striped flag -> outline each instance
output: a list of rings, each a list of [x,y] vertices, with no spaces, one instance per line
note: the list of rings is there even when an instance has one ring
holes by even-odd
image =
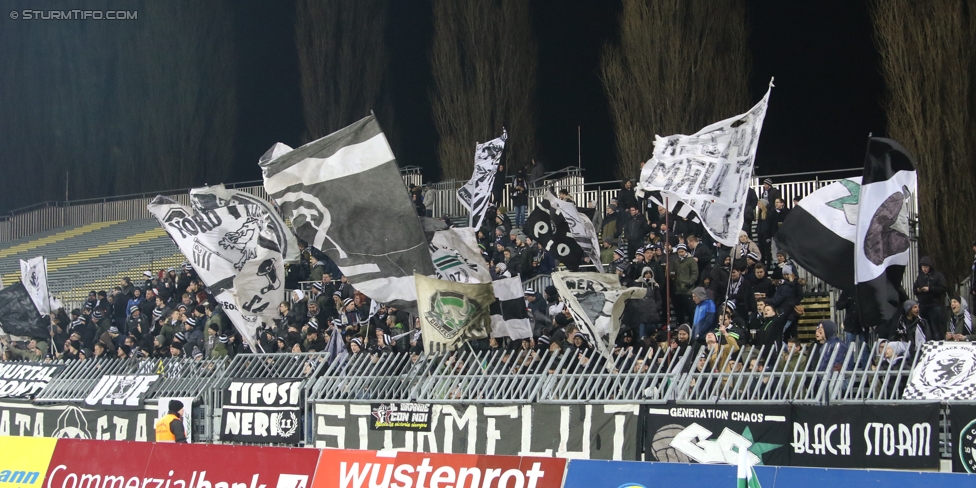
[[[761,488],[761,486],[753,466],[750,462],[750,456],[740,451],[737,470],[737,488]],[[746,448],[740,447],[741,450]]]
[[[377,121],[372,115],[336,132],[293,150],[278,143],[260,159],[266,191],[280,207],[282,214],[291,220],[298,235],[314,247],[326,253],[355,287],[367,296],[384,303],[399,299],[410,300],[415,298],[412,277],[414,273],[432,275],[434,271],[423,230],[400,174],[395,158]]]
[[[533,334],[532,326],[527,312],[521,278],[517,276],[510,278],[495,280],[492,284],[496,300],[490,307],[491,331],[491,337],[508,337],[514,339],[532,338]]]

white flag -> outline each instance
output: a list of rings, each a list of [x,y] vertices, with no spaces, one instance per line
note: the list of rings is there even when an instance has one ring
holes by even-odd
[[[21,275],[21,280],[37,309],[41,314],[45,315],[49,314],[51,310],[47,279],[47,260],[40,256],[25,261],[20,259]]]
[[[556,272],[551,275],[553,283],[562,299],[572,314],[576,323],[580,329],[590,335],[597,349],[607,360],[608,367],[614,364],[611,354],[620,328],[620,320],[627,300],[644,298],[646,290],[642,288],[626,288],[620,285],[619,279],[616,275],[610,274],[579,272]]]
[[[603,273],[604,269],[600,257],[600,247],[595,227],[587,216],[579,213],[575,204],[562,200],[548,192],[546,199],[557,214],[551,217],[554,222],[561,216],[568,225],[570,235],[580,246],[590,261],[596,268],[599,273]]]
[[[466,228],[453,228],[435,232],[429,247],[436,276],[441,279],[466,283],[483,283],[491,281],[491,276],[478,247],[474,228]]]
[[[640,189],[642,193],[657,191],[666,199],[671,211],[680,202],[693,208],[698,215],[705,229],[717,241],[726,246],[734,246],[744,220],[744,210],[761,130],[767,107],[772,84],[761,101],[746,113],[712,124],[691,135],[655,136],[653,157],[644,165],[640,177]]]
[[[221,305],[224,311],[254,352],[258,350],[255,340],[256,330],[260,322],[259,316],[277,312],[277,305],[284,300],[284,273],[278,238],[270,227],[266,218],[261,218],[260,213],[243,205],[195,206],[196,210],[181,205],[165,197],[159,196],[148,206],[148,210],[157,218]]]
[[[474,169],[471,179],[457,191],[457,196],[462,205],[470,212],[469,226],[477,229],[481,226],[490,198],[499,163],[507,137],[507,132],[503,128],[503,133],[500,137],[476,146]]]

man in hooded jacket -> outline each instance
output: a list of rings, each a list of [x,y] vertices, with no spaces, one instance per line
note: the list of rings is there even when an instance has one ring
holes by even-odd
[[[913,287],[918,304],[919,315],[927,321],[939,338],[943,337],[946,329],[944,309],[944,305],[947,289],[947,282],[943,274],[935,269],[934,262],[930,256],[926,256],[919,259],[920,272],[914,283]]]

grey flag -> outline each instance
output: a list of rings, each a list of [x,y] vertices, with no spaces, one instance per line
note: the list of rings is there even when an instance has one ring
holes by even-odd
[[[414,296],[413,273],[431,275],[434,270],[423,231],[391,150],[379,125],[372,115],[334,133],[292,151],[282,144],[275,145],[260,161],[267,193],[279,206],[284,216],[290,218],[298,236],[329,256],[353,285],[364,294],[382,303]]]

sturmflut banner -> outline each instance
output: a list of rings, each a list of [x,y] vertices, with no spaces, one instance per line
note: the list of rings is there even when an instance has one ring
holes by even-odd
[[[301,379],[234,379],[223,393],[220,439],[226,441],[277,444],[298,444],[302,437],[303,396]]]
[[[266,192],[280,207],[283,215],[290,219],[298,236],[329,256],[358,291],[382,303],[398,300],[413,301],[414,296],[413,274],[434,275],[434,269],[423,229],[399,172],[395,158],[379,125],[372,115],[334,133],[294,150],[280,143],[267,152],[260,160]]]
[[[744,208],[755,161],[755,156],[772,86],[761,101],[745,113],[710,125],[691,135],[655,136],[653,157],[643,166],[640,177],[641,193],[658,191],[673,212],[680,202],[693,208],[707,232],[717,241],[727,246],[734,246],[744,220]]]
[[[342,404],[316,403],[313,410],[315,447],[369,450],[396,450],[423,452],[537,456],[583,459],[638,460],[637,440],[640,406],[635,404],[611,404],[562,405],[546,404],[482,406],[472,405],[432,404],[430,416],[430,428],[428,432],[376,430],[367,425],[376,417],[370,404]]]

